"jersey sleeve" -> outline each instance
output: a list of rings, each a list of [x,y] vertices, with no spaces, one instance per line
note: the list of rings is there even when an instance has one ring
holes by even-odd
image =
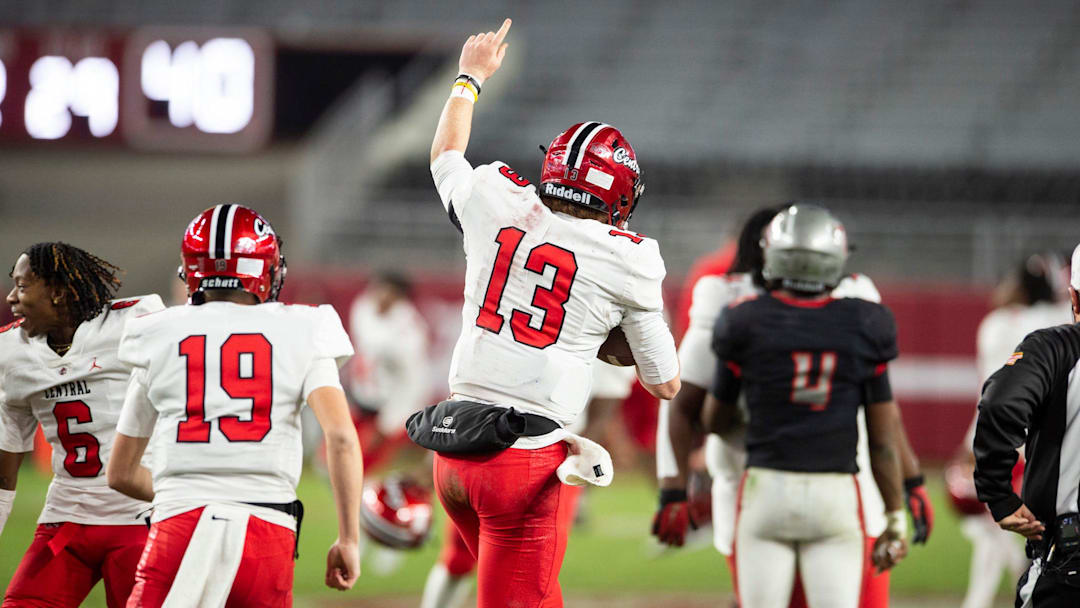
[[[626,280],[619,300],[627,308],[659,312],[663,310],[663,301],[662,282],[666,275],[666,268],[656,240],[646,238],[639,243],[630,243],[626,245],[628,253],[627,259]]]
[[[14,453],[31,452],[34,447],[34,437],[37,427],[37,422],[29,405],[8,400],[0,384],[0,450]]]
[[[132,437],[151,437],[158,415],[149,398],[146,374],[148,373],[144,367],[135,367],[129,379],[124,401],[117,424],[117,432]]]
[[[636,367],[643,381],[650,384],[664,384],[679,375],[679,361],[673,338],[661,311],[631,310],[624,315],[621,325],[634,358]]]
[[[314,361],[310,367],[304,379],[302,389],[302,395],[305,402],[306,402],[310,394],[318,388],[328,387],[342,389],[338,367],[334,359],[328,358],[322,358]]]
[[[353,346],[336,311],[329,305],[323,305],[317,307],[317,324],[314,337],[314,359],[332,359],[338,368],[344,365],[354,353]]]
[[[124,325],[117,352],[117,356],[120,361],[130,366],[145,368],[149,366],[149,356],[144,347],[143,341],[147,323],[146,318],[136,316],[127,320]]]
[[[462,230],[459,218],[471,197],[474,174],[472,166],[465,158],[462,152],[455,150],[449,150],[444,152],[432,162],[430,168],[435,185],[441,200],[452,224],[460,231]]]
[[[873,304],[868,309],[868,313],[866,317],[866,328],[871,350],[871,359],[877,364],[889,362],[898,356],[897,331],[894,317],[889,309],[879,304]]]
[[[733,403],[741,388],[742,332],[745,324],[739,321],[746,309],[739,305],[723,309],[717,320],[712,336],[712,350],[715,357],[715,366],[712,381],[708,388],[717,399],[726,403]]]
[[[716,357],[711,348],[712,334],[719,314],[731,300],[731,287],[725,277],[715,276],[703,276],[693,286],[688,328],[679,346],[679,355],[681,367],[681,381],[703,388],[708,388],[716,367]]]
[[[1056,371],[1052,349],[1040,332],[1035,332],[1027,337],[1016,350],[1019,356],[993,374],[984,386],[979,406],[973,448],[976,461],[974,480],[979,500],[987,504],[996,522],[1014,512],[1023,504],[1012,488],[1012,471],[1018,457],[1017,449],[1025,443],[1028,429],[1038,410],[1051,392]]]
[[[150,294],[131,298],[134,302],[130,310],[130,316],[139,316],[164,310],[165,306],[161,298],[158,294]]]

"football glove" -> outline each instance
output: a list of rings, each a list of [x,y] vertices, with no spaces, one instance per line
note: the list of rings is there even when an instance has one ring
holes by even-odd
[[[665,489],[660,491],[659,502],[659,507],[653,521],[652,532],[662,543],[673,546],[680,546],[684,544],[688,526],[697,530],[697,526],[691,514],[685,489]]]
[[[924,485],[924,475],[919,475],[904,480],[905,499],[908,510],[912,517],[914,527],[912,542],[916,544],[925,544],[932,530],[934,517],[933,508]]]

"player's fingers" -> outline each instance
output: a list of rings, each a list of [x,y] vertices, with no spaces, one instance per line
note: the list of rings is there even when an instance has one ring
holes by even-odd
[[[512,23],[511,19],[506,18],[500,28],[496,34],[496,42],[501,43],[505,38],[510,28]]]
[[[507,49],[510,43],[503,43],[498,50],[496,54],[496,58],[500,63],[505,55]]]
[[[352,585],[346,576],[343,576],[343,569],[337,569],[334,574],[335,582],[337,588],[341,590],[345,590],[350,589]]]

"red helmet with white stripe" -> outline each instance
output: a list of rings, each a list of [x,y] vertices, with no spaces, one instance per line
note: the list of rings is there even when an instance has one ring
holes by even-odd
[[[634,149],[618,129],[606,124],[594,121],[575,124],[555,138],[547,149],[542,169],[540,195],[559,199],[606,214],[610,225],[624,228],[644,191],[644,184]]]
[[[219,204],[202,212],[191,221],[184,233],[181,248],[182,265],[179,270],[179,277],[186,283],[189,296],[198,303],[203,291],[210,289],[236,289],[252,293],[260,302],[271,301],[277,298],[286,275],[286,262],[281,250],[281,242],[268,221],[255,211],[245,206],[236,204]]]
[[[361,525],[372,539],[386,546],[397,549],[409,549],[421,546],[430,533],[432,521],[432,504],[430,492],[417,482],[404,478],[393,476],[380,481],[376,480],[368,481],[363,486],[360,514]]]

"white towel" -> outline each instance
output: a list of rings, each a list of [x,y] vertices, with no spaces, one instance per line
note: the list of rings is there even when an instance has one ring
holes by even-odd
[[[557,470],[557,475],[564,485],[582,486],[588,484],[604,487],[611,484],[614,472],[611,457],[607,450],[598,443],[574,434],[568,434],[563,439],[570,447],[568,456]]]
[[[211,504],[206,506],[194,530],[169,593],[163,604],[163,608],[224,608],[243,555],[249,511],[243,507],[218,504]]]

